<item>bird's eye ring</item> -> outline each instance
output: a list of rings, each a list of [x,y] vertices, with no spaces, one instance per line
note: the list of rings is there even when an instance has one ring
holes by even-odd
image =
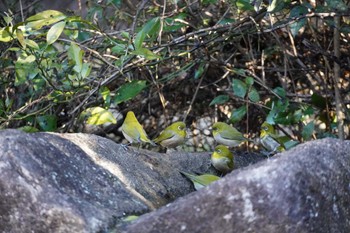
[[[221,153],[221,149],[217,149],[217,153]]]

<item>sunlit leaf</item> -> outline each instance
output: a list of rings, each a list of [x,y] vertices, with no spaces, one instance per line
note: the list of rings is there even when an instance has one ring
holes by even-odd
[[[126,83],[119,88],[116,94],[114,101],[115,104],[118,104],[133,98],[139,94],[142,90],[146,88],[146,81],[142,80],[133,80],[132,82]]]
[[[1,28],[0,31],[0,42],[8,42],[13,40],[13,37],[12,39],[11,34],[9,30],[10,30],[10,27],[4,27],[6,28]]]
[[[87,123],[93,125],[99,125],[107,123],[111,123],[116,124],[117,122],[116,118],[113,116],[112,112],[101,107],[93,107],[85,110],[85,112],[89,114],[89,116],[87,120]]]
[[[123,222],[131,222],[139,218],[139,216],[135,215],[131,215],[127,216],[123,218]]]
[[[37,30],[43,27],[44,26],[48,26],[52,24],[56,23],[62,20],[66,19],[67,16],[62,13],[58,11],[52,10],[46,10],[48,11],[44,11],[37,14],[28,18],[25,22],[27,23],[26,26]]]
[[[285,8],[286,4],[289,4],[290,2],[290,0],[272,0],[272,1],[269,6],[268,5],[267,11],[271,13],[273,12],[277,12],[280,11]]]
[[[44,26],[47,26],[65,19],[67,17],[63,13],[55,10],[45,10],[47,11],[40,12],[37,14],[28,18],[27,17],[26,24],[27,22],[26,26],[30,28],[39,29]]]
[[[81,72],[82,68],[83,59],[82,61],[83,56],[83,52],[77,44],[73,43],[72,42],[68,50],[68,57],[74,61],[75,63],[75,65],[74,70],[79,73]]]
[[[210,102],[209,106],[210,106],[218,104],[222,104],[226,103],[229,99],[229,96],[227,95],[220,95],[216,97]]]
[[[28,39],[25,40],[26,45],[28,45],[28,46],[37,50],[39,50],[39,46],[35,41]]]
[[[26,44],[24,36],[22,30],[18,29],[16,31],[16,35],[19,42],[24,49],[26,48]]]
[[[103,99],[105,103],[105,105],[109,106],[110,105],[111,97],[110,90],[106,87],[102,87],[99,92]]]
[[[49,30],[46,37],[47,43],[47,44],[51,44],[55,42],[60,36],[63,31],[64,28],[66,24],[66,22],[64,21],[60,22],[59,22],[53,25]]]

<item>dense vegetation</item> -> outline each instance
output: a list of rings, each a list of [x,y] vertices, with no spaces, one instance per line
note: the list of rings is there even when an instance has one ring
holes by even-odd
[[[212,122],[219,120],[231,123],[250,137],[258,137],[261,125],[265,120],[289,138],[300,142],[329,136],[348,138],[349,106],[349,33],[348,4],[341,0],[305,1],[275,0],[271,1],[227,0],[171,1],[136,1],[133,7],[120,0],[104,0],[101,5],[92,0],[83,18],[70,11],[40,10],[40,6],[27,1],[21,5],[8,2],[8,9],[1,13],[0,32],[0,128],[20,128],[27,131],[90,132],[111,136],[115,134],[115,140],[121,140],[119,128],[122,123],[122,116],[129,110],[133,110],[152,138],[174,120],[184,120],[197,137],[191,142],[197,149],[212,149],[212,141],[203,141],[200,135],[209,135],[208,129]]]

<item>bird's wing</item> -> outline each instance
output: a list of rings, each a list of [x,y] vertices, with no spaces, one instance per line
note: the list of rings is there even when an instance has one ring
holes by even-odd
[[[226,130],[220,133],[222,137],[222,138],[232,140],[246,140],[246,138],[238,131],[234,129],[228,129],[230,130]]]
[[[122,132],[135,140],[135,141],[140,142],[140,133],[137,129],[137,128],[127,125],[124,125],[122,128]]]
[[[154,139],[154,143],[155,141],[156,143],[162,141],[173,138],[176,135],[173,132],[165,130],[166,131],[162,131],[158,137]]]

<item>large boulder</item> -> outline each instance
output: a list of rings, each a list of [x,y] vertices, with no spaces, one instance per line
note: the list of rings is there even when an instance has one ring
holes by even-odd
[[[350,142],[333,139],[324,139],[302,144],[291,150],[275,156],[265,161],[246,168],[234,171],[222,179],[201,190],[186,196],[165,207],[141,217],[126,228],[125,232],[132,233],[164,233],[180,232],[203,233],[252,232],[266,233],[277,232],[350,232]]]
[[[112,141],[98,136],[85,134],[62,134],[40,133],[29,134],[14,130],[1,130],[0,135],[0,232],[89,232],[110,231],[117,228],[123,217],[130,215],[140,215],[156,209],[182,196],[194,191],[192,184],[180,174],[179,170],[198,173],[215,172],[210,166],[210,153],[187,153],[175,152],[171,154],[162,154],[134,148],[125,149]],[[236,167],[246,166],[263,158],[254,153],[236,157]]]
[[[60,134],[42,133],[28,134],[15,130],[2,130],[0,134],[0,232],[141,232],[202,232],[350,232],[350,142],[333,139],[318,140],[300,145],[293,149],[262,161],[263,156],[252,153],[236,153],[235,162],[236,170],[206,188],[194,192],[193,185],[178,172],[216,173],[210,165],[210,152],[202,153],[175,152],[167,154],[138,149],[131,147],[126,151],[122,146],[102,137],[85,134]],[[126,223],[121,220],[128,215],[141,215],[136,221]]]

